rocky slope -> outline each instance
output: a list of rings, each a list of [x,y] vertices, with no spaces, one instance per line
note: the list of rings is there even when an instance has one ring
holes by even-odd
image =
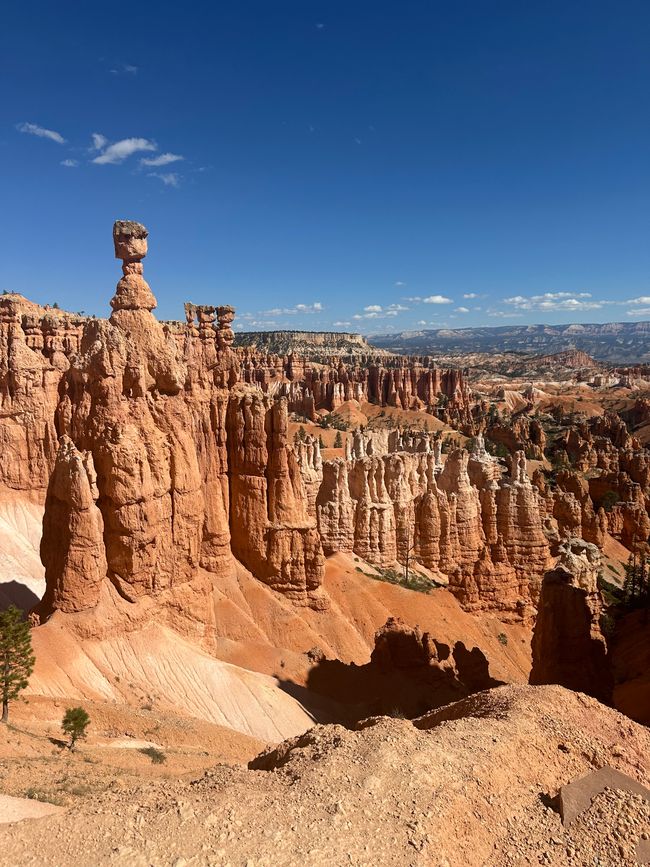
[[[474,696],[413,721],[375,717],[353,732],[338,726],[321,726],[262,755],[250,765],[254,770],[219,765],[190,781],[116,782],[103,793],[86,793],[67,813],[6,827],[1,831],[0,864],[67,865],[269,864],[280,865],[372,864],[471,867],[539,863],[563,866],[598,863],[606,867],[634,865],[636,848],[650,821],[650,804],[640,796],[617,791],[598,796],[590,807],[565,828],[553,800],[562,786],[607,763],[639,782],[647,781],[650,740],[647,730],[590,698],[555,687],[504,687]],[[43,773],[60,773],[57,760],[50,760]]]

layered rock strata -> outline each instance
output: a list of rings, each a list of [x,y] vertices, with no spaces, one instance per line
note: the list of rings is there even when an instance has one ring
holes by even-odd
[[[325,554],[348,551],[379,567],[393,567],[411,557],[449,585],[467,608],[491,608],[528,614],[538,594],[541,578],[549,563],[550,549],[543,527],[543,502],[526,474],[524,453],[516,453],[509,476],[504,477],[500,464],[487,454],[480,438],[474,455],[460,449],[450,452],[443,465],[438,447],[423,440],[422,450],[369,454],[360,447],[366,436],[357,433],[351,458],[323,461],[323,480],[316,499],[318,525]]]

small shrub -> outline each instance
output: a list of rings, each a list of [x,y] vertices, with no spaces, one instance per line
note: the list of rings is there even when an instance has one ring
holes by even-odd
[[[69,750],[74,751],[77,741],[86,737],[86,730],[90,722],[90,719],[86,711],[81,707],[76,707],[67,709],[62,722],[62,729],[64,733],[70,737]]]
[[[506,634],[502,632],[498,634],[497,639],[503,646],[507,646],[508,642],[508,638]]]
[[[40,802],[49,803],[60,806],[63,805],[63,801],[58,797],[41,791],[31,787],[25,791],[25,797],[32,800],[36,800]]]
[[[164,752],[156,747],[150,746],[151,747],[141,748],[139,751],[150,758],[152,764],[164,764],[166,761],[166,756]]]

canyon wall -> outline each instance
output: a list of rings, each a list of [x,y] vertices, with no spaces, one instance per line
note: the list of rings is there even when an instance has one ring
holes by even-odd
[[[123,263],[108,321],[45,310],[15,295],[0,297],[0,489],[17,491],[46,505],[41,549],[48,588],[35,616],[46,619],[53,611],[92,611],[109,585],[128,603],[154,597],[208,626],[214,616],[210,593],[215,581],[234,575],[237,559],[263,582],[300,605],[326,606],[322,585],[325,556],[345,551],[380,569],[400,569],[408,561],[451,589],[467,610],[487,609],[530,622],[560,541],[577,536],[601,547],[608,532],[626,544],[649,534],[650,453],[640,449],[619,418],[605,416],[568,433],[564,447],[575,468],[558,473],[552,490],[541,471],[529,479],[523,448],[544,451],[544,433],[535,418],[491,430],[512,452],[506,461],[490,456],[478,434],[470,450],[452,449],[445,457],[434,434],[355,430],[342,457],[325,461],[314,437],[295,444],[289,434],[289,415],[298,405],[309,417],[353,399],[406,409],[445,405],[470,413],[470,396],[462,370],[439,370],[426,358],[331,359],[327,364],[233,348],[233,307],[185,304],[185,323],[163,323],[154,318],[155,298],[142,273],[148,233],[139,223],[117,222],[114,229],[115,254]],[[592,470],[588,481],[576,474],[578,467]],[[602,507],[610,489],[618,499]]]

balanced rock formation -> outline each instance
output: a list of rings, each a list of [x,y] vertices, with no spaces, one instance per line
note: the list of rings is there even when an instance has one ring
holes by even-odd
[[[115,254],[123,262],[109,320],[86,320],[77,351],[67,357],[57,385],[58,403],[51,411],[52,439],[60,437],[57,457],[44,462],[43,477],[52,469],[46,500],[42,551],[46,569],[47,591],[35,614],[46,619],[53,610],[86,611],[97,605],[106,581],[128,602],[155,597],[178,610],[180,598],[194,600],[186,614],[208,629],[211,622],[210,578],[235,574],[233,552],[262,580],[298,600],[319,605],[318,589],[322,576],[322,551],[314,519],[307,514],[305,493],[293,448],[288,445],[286,401],[275,401],[258,392],[244,395],[235,389],[239,364],[231,347],[233,307],[187,307],[183,335],[154,318],[155,298],[143,276],[142,261],[147,252],[147,230],[139,224],[128,221],[114,224]],[[235,530],[231,543],[231,519]]]

